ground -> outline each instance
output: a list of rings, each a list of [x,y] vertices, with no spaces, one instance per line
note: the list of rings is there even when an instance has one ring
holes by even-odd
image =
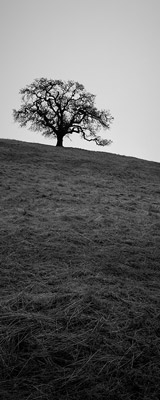
[[[0,366],[1,381],[0,394],[1,399],[33,400],[38,399],[44,400],[61,399],[158,400],[160,393],[159,383],[160,371],[160,267],[160,164],[134,158],[70,148],[62,148],[0,139],[1,220],[0,227],[1,248],[0,313],[0,347],[1,351]]]

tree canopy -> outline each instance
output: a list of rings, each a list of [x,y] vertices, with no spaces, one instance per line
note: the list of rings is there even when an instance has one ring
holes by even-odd
[[[22,97],[22,103],[19,110],[13,110],[14,120],[20,123],[21,128],[29,125],[30,130],[41,131],[44,136],[52,136],[57,138],[57,146],[63,146],[63,140],[64,136],[69,136],[73,133],[77,133],[81,135],[82,138],[88,141],[93,141],[98,145],[104,146],[110,144],[112,140],[103,139],[98,134],[101,128],[108,130],[113,119],[109,110],[98,110],[95,105],[95,95],[88,93],[85,89],[83,85],[73,81],[51,80],[53,79],[40,78],[42,79],[35,79],[33,83],[20,90],[20,93]]]

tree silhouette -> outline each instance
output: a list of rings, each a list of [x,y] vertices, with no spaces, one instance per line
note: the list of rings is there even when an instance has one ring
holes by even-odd
[[[41,131],[44,136],[52,136],[57,138],[57,146],[63,146],[63,140],[64,136],[69,136],[73,133],[77,133],[81,135],[81,137],[88,141],[93,141],[98,145],[104,146],[110,144],[112,140],[103,139],[97,134],[100,129],[109,129],[113,118],[108,110],[99,110],[94,106],[95,99],[95,95],[87,93],[83,85],[73,81],[51,80],[43,78],[39,79],[35,79],[33,83],[32,83],[19,91],[22,96],[22,103],[19,110],[13,110],[14,120],[20,123],[21,128],[29,125],[30,130]]]

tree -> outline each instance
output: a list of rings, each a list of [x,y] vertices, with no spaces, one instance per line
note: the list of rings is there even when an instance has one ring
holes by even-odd
[[[20,94],[22,95],[22,104],[19,110],[13,110],[13,116],[15,121],[19,122],[21,127],[25,127],[29,124],[29,129],[36,131],[41,131],[44,136],[52,136],[57,138],[57,146],[63,146],[63,140],[64,136],[69,136],[73,133],[77,133],[81,135],[81,137],[88,141],[93,141],[98,145],[104,146],[110,144],[111,140],[103,139],[96,133],[102,128],[109,129],[113,118],[108,110],[99,110],[94,106],[95,99],[95,95],[87,93],[83,85],[73,81],[51,80],[42,78],[40,79],[35,79],[33,83],[20,90]]]

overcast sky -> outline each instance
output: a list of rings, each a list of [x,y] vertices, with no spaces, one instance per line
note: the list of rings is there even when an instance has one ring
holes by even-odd
[[[106,151],[160,162],[160,0],[4,0],[0,0],[0,31],[1,53],[0,96],[1,107],[0,130],[0,137],[56,145],[56,140],[45,139],[40,133],[32,132],[13,123],[12,109],[20,107],[20,99],[19,90],[29,84],[36,78],[45,77],[49,79],[75,80],[84,85],[87,91],[96,95],[96,104],[98,108],[110,109],[111,113],[115,118],[110,131],[105,132],[106,137],[113,140],[113,144],[108,147],[100,147],[82,140],[78,135],[74,135],[72,141],[64,138],[64,146],[78,147],[90,150]]]

